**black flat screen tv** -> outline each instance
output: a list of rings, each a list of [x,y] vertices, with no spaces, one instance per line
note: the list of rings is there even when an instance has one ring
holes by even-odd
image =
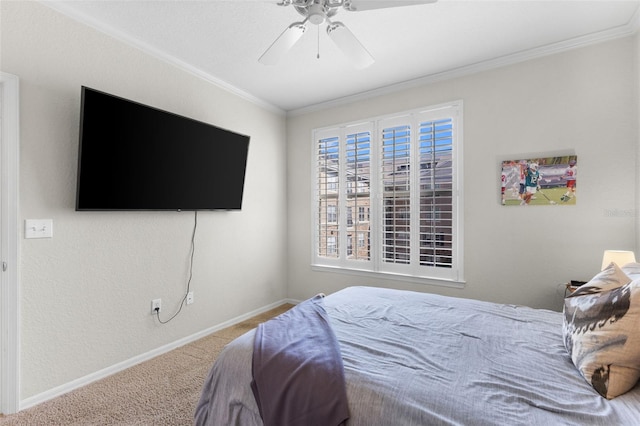
[[[249,142],[249,137],[202,122],[125,99],[83,86],[81,90],[81,114],[76,203],[76,211],[147,210],[241,210]]]

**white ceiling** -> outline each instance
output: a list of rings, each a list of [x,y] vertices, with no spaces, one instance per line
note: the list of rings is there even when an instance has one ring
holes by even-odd
[[[520,60],[598,41],[632,34],[638,28],[640,0],[539,0],[533,1],[513,0],[487,1],[440,0],[432,4],[354,12],[341,9],[332,20],[344,22],[377,61],[364,71],[355,69],[322,29],[311,28],[284,58],[276,66],[265,66],[257,61],[260,56],[290,23],[302,19],[292,6],[277,6],[278,0],[102,0],[55,1],[43,2],[76,19],[196,73],[256,102],[284,111],[303,110],[328,102],[409,82],[440,78],[451,73],[462,73]]]

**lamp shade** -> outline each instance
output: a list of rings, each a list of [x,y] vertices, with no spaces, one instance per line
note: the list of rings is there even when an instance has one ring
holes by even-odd
[[[635,257],[634,252],[630,251],[618,250],[605,250],[603,257],[601,270],[603,270],[612,262],[616,263],[619,266],[623,266],[629,263],[632,263],[636,261]]]

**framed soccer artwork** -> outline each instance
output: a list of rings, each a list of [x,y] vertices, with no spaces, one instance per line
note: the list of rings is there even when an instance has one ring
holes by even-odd
[[[575,205],[577,194],[577,173],[578,167],[576,154],[566,156],[546,157],[527,159],[509,160],[501,162],[501,204],[507,206],[550,205]]]

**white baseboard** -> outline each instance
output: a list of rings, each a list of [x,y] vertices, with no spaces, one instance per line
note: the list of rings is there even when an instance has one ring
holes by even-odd
[[[107,377],[131,367],[207,336],[215,332],[234,325],[275,308],[285,303],[298,304],[299,301],[291,299],[283,299],[279,301],[257,309],[219,324],[145,353],[82,377],[44,392],[25,399],[19,402],[19,410],[23,410],[34,406],[49,400],[96,381]]]

